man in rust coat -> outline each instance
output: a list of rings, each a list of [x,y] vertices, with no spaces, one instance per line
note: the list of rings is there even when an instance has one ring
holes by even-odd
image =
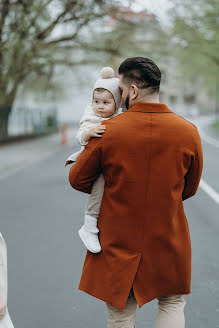
[[[140,307],[151,300],[158,299],[158,312],[155,324],[155,328],[185,328],[184,310],[185,302],[182,295],[191,293],[191,245],[188,225],[182,202],[196,193],[200,181],[203,165],[203,158],[201,140],[196,126],[170,110],[166,105],[159,102],[159,89],[161,74],[156,64],[148,58],[136,57],[126,59],[119,67],[120,88],[127,111],[105,122],[106,130],[100,138],[92,138],[70,170],[69,181],[73,188],[89,194],[98,175],[102,172],[105,180],[104,192],[98,221],[99,235],[102,252],[95,254],[87,251],[81,278],[79,289],[106,302],[109,311],[108,320],[108,328],[133,328],[137,305]]]

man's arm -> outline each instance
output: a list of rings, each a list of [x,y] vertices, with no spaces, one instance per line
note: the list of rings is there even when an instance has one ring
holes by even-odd
[[[101,152],[102,154],[101,146],[102,142],[101,141],[102,138],[92,138],[77,159],[76,163],[70,168],[69,175],[69,181],[72,187],[77,190],[90,194],[92,189],[93,184],[101,172]]]
[[[198,188],[201,177],[203,166],[203,156],[201,140],[200,136],[197,129],[196,130],[194,137],[195,145],[195,149],[194,153],[191,158],[191,161],[190,166],[185,176],[185,182],[184,189],[182,195],[182,199],[184,200],[188,198],[193,196],[196,192]]]

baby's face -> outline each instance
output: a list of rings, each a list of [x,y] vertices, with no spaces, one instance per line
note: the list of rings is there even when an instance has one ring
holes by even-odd
[[[103,118],[105,118],[109,117],[115,113],[116,107],[114,99],[112,95],[109,91],[105,90],[107,91],[94,91],[93,100],[93,107],[95,114],[99,115]]]

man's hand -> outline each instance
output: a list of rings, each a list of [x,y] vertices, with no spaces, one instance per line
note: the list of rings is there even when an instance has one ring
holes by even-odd
[[[85,142],[87,142],[93,137],[102,137],[102,133],[104,133],[106,129],[105,125],[103,125],[100,123],[98,123],[98,124],[92,127],[83,133],[82,137]]]

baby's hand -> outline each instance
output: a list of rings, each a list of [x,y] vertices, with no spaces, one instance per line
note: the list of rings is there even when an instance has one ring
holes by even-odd
[[[96,125],[92,127],[88,130],[88,132],[91,138],[92,137],[102,137],[102,133],[104,133],[106,129],[105,125],[103,125],[99,123],[99,124]]]
[[[6,310],[6,305],[4,304],[5,305],[1,304],[0,305],[0,320],[5,316]]]
[[[82,136],[83,140],[83,141],[87,142],[93,137],[101,137],[102,135],[102,133],[104,133],[106,129],[105,125],[101,125],[99,122],[98,124],[85,131],[84,132]]]

